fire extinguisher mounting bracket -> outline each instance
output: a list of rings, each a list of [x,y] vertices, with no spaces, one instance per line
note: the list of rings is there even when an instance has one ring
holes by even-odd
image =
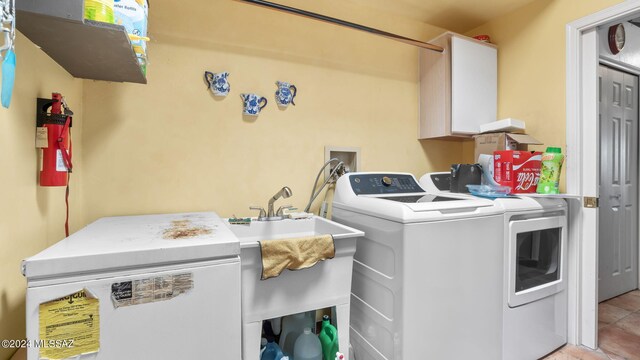
[[[45,124],[65,125],[68,116],[72,116],[73,112],[69,109],[65,107],[63,114],[53,114],[47,111],[53,106],[54,100],[50,99],[37,98],[37,108],[36,112],[37,116],[36,120],[37,122],[37,127],[41,127]],[[72,118],[68,126],[72,128]]]

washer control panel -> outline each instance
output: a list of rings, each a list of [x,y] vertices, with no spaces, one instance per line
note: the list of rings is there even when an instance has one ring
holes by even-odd
[[[424,191],[418,184],[413,176],[409,174],[395,174],[383,173],[359,174],[350,174],[349,177],[350,183],[353,190],[356,195],[389,194],[413,193],[424,192]]]

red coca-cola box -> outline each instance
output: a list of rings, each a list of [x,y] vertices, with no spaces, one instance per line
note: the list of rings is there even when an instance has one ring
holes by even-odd
[[[510,193],[535,193],[539,179],[541,164],[541,152],[510,150],[494,151],[494,179],[501,185],[511,187]]]

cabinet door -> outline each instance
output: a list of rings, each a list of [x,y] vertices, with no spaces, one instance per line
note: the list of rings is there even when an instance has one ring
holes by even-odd
[[[479,133],[481,124],[496,121],[497,113],[497,49],[459,37],[453,36],[451,40],[451,79],[452,83],[451,88],[452,93],[451,100],[451,134],[472,134]]]

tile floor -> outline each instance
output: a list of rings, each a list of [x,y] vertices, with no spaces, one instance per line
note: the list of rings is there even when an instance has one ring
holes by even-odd
[[[599,312],[598,316],[599,324],[599,349],[594,351],[583,347],[568,345],[547,356],[544,360],[640,360],[640,290],[635,290],[599,304]]]

